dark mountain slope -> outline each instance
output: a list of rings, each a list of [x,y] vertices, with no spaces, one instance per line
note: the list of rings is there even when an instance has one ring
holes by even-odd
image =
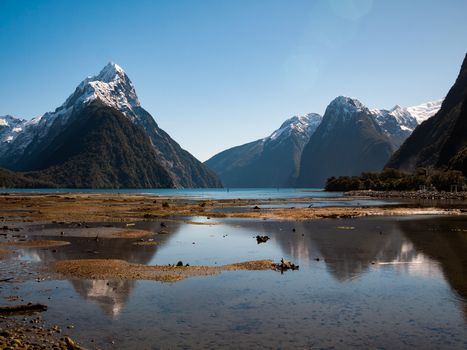
[[[384,133],[368,109],[356,99],[340,96],[331,102],[327,108],[322,122],[310,139],[303,152],[301,161],[300,174],[296,185],[303,187],[324,187],[327,178],[332,176],[357,175],[364,171],[372,171],[381,170],[394,151],[392,142]]]
[[[467,152],[465,148],[467,145],[467,55],[465,56],[458,78],[448,93],[440,109],[437,114],[417,127],[412,134],[392,157],[385,167],[392,168],[397,168],[405,171],[412,172],[418,167],[450,167],[461,170],[467,175],[466,165],[466,160]]]
[[[289,187],[293,186],[298,175],[301,156],[303,148],[323,118],[317,114],[309,114],[304,116],[295,116],[285,121],[281,126],[268,137],[223,151],[209,159],[205,164],[219,175],[224,185],[228,187]]]
[[[157,161],[158,157],[148,137],[143,130],[129,121],[122,113],[103,104],[96,100],[72,115],[70,121],[62,132],[36,151],[32,152],[30,156],[36,159],[33,169],[38,171],[33,173],[38,179],[55,183],[62,187],[97,188],[174,187],[173,181],[162,165]]]

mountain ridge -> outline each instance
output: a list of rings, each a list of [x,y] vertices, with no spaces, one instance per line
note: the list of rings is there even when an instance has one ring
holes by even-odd
[[[298,167],[303,147],[321,121],[321,116],[315,112],[300,116],[296,115],[284,121],[281,126],[267,137],[225,150],[208,159],[205,164],[220,176],[225,186],[230,187],[292,187],[298,172]]]

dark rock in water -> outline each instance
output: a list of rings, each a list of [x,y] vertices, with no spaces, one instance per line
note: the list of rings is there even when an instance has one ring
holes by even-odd
[[[256,238],[258,244],[263,243],[265,243],[271,238],[269,237],[265,235],[266,236],[261,236],[257,235]]]
[[[34,304],[32,303],[28,303],[28,304],[9,306],[4,306],[0,307],[0,313],[5,313],[9,314],[18,313],[31,312],[46,311],[48,307],[46,305],[38,303]]]
[[[162,227],[167,227],[167,225],[163,222],[161,222],[160,225]]]
[[[294,228],[291,230],[294,232],[296,232],[296,229]]]
[[[282,273],[285,271],[290,270],[297,270],[299,269],[299,265],[295,265],[295,264],[289,261],[282,258],[280,263],[274,264],[273,265],[274,270],[279,271]]]
[[[252,209],[255,210],[259,210],[262,209],[258,206],[256,206]]]

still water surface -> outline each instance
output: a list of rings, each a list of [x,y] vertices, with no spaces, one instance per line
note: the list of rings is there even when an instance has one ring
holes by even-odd
[[[195,277],[176,283],[164,283],[149,281],[91,281],[87,280],[28,282],[2,289],[4,293],[18,293],[28,299],[51,305],[43,317],[49,322],[76,326],[66,332],[89,346],[105,348],[148,349],[187,348],[226,348],[316,349],[378,348],[383,349],[467,349],[467,221],[462,217],[436,217],[396,218],[325,219],[298,223],[231,219],[210,226],[169,223],[170,234],[154,236],[161,243],[156,246],[135,246],[130,239],[102,239],[97,242],[89,238],[67,237],[72,245],[57,248],[55,253],[48,249],[24,250],[19,256],[34,263],[60,259],[91,258],[115,258],[143,264],[169,264],[181,260],[192,265],[213,265],[268,258],[278,261],[283,257],[301,265],[299,270],[282,274],[272,271],[235,271],[209,277]],[[268,234],[272,239],[264,244],[257,244],[254,238],[257,234]],[[160,222],[144,222],[139,227],[158,231]]]
[[[194,189],[105,189],[74,189],[62,188],[54,189],[1,189],[1,192],[22,193],[111,193],[140,194],[160,196],[167,196],[184,197],[198,199],[212,199],[216,200],[225,199],[256,199],[260,200],[265,199],[296,198],[330,198],[342,196],[342,192],[327,192],[320,189],[284,188],[237,188],[233,189],[221,188],[214,188],[208,189],[204,188]]]

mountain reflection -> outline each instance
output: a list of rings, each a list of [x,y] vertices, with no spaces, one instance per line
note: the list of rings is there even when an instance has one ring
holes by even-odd
[[[407,274],[438,279],[445,279],[462,300],[466,317],[467,313],[467,222],[460,217],[442,217],[428,219],[388,218],[337,219],[294,222],[248,221],[225,224],[235,229],[228,237],[245,235],[252,236],[252,231],[270,235],[273,239],[266,244],[276,245],[279,252],[303,266],[317,266],[315,261],[318,257],[321,265],[324,261],[328,273],[341,283],[356,279],[375,268],[383,268],[386,264],[395,270]],[[172,233],[157,236],[158,245],[139,246],[131,244],[137,240],[119,238],[94,240],[89,238],[66,237],[72,244],[55,249],[35,249],[28,252],[30,259],[47,262],[65,259],[119,259],[138,264],[148,264],[155,256],[160,248],[175,236],[181,241],[188,239],[191,243],[191,230],[180,230],[180,224],[170,223],[167,229]],[[71,280],[71,284],[80,296],[95,303],[111,318],[119,315],[137,282],[126,280],[111,281],[105,280]],[[160,222],[144,222],[138,228],[156,231],[160,229]],[[239,250],[238,261],[245,257]],[[233,249],[223,246],[219,253],[224,249]],[[177,251],[172,251],[173,255],[177,257]],[[213,230],[219,231],[215,225]]]
[[[159,246],[169,239],[170,235],[157,235],[158,245],[146,245],[142,246],[133,244],[137,239],[114,238],[110,239],[104,238],[97,240],[93,238],[73,237],[64,238],[72,244],[60,247],[57,249],[32,249],[24,252],[29,260],[37,261],[50,262],[60,260],[89,259],[118,259],[133,263],[142,264],[148,264],[156,253]],[[76,291],[82,298],[95,302],[109,317],[117,317],[128,300],[131,292],[136,285],[136,281],[130,280],[85,280],[78,279],[70,281]],[[143,229],[154,232],[160,231],[160,222],[145,222],[137,225],[138,229]],[[167,229],[172,232],[176,232],[180,225],[176,223],[169,223]]]
[[[296,222],[281,230],[292,231],[292,225],[296,233],[285,234],[281,233],[274,234],[274,238],[285,254],[298,261],[302,265],[308,265],[318,258],[324,261],[329,272],[336,280],[343,282],[357,278],[368,271],[372,265],[394,265],[394,268],[412,274],[436,276],[440,276],[440,270],[436,261],[419,250],[412,242],[408,241],[403,230],[401,230],[396,219],[381,219],[331,220],[325,220],[310,222]],[[263,230],[271,232],[274,228],[265,222]]]
[[[417,220],[403,221],[399,222],[399,227],[404,234],[413,244],[417,250],[432,259],[438,262],[444,276],[451,287],[458,295],[463,304],[464,310],[464,316],[467,320],[467,223],[464,217],[444,218],[424,220]]]

